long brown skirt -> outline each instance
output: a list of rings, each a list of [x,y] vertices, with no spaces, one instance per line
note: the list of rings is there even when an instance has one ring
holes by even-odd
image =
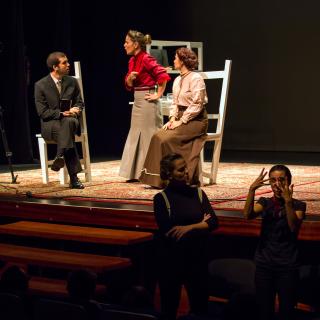
[[[163,182],[160,177],[160,162],[163,157],[171,153],[178,153],[185,159],[187,166],[190,183],[199,183],[199,177],[198,166],[200,158],[200,153],[204,145],[208,124],[207,115],[204,109],[196,118],[172,130],[166,130],[162,129],[153,135],[149,148],[141,175],[139,179],[141,182],[156,187],[163,187]]]

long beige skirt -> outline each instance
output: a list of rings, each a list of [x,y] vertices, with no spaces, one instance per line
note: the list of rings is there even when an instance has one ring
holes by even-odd
[[[152,136],[163,124],[160,108],[160,102],[149,102],[143,97],[150,91],[135,91],[134,96],[134,101],[131,118],[131,125],[122,156],[119,175],[127,179],[138,179],[141,173]]]
[[[160,162],[163,157],[171,153],[179,153],[185,160],[187,165],[189,178],[191,184],[199,182],[199,177],[198,166],[200,158],[200,153],[204,145],[208,124],[207,115],[204,109],[196,118],[172,130],[166,130],[162,129],[155,133],[152,137],[142,173],[139,179],[142,182],[151,186],[158,187],[163,187],[163,182],[160,177]]]

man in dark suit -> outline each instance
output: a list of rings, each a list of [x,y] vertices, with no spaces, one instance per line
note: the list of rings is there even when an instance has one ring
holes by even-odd
[[[69,75],[70,65],[65,54],[61,52],[52,52],[47,59],[47,65],[50,71],[48,75],[35,83],[35,102],[38,114],[41,120],[41,132],[44,139],[57,141],[57,153],[52,165],[51,169],[58,172],[66,164],[70,178],[70,188],[83,189],[84,187],[76,175],[82,170],[75,143],[75,134],[80,134],[80,127],[78,119],[84,106],[79,86],[77,80]],[[62,110],[62,105],[70,104],[68,108]]]

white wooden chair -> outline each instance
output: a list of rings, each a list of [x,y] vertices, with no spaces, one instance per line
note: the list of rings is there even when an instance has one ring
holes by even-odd
[[[83,109],[80,119],[81,129],[81,136],[75,136],[75,143],[81,143],[82,147],[82,151],[83,157],[80,161],[83,166],[83,171],[81,171],[85,173],[85,182],[92,182],[91,170],[91,166],[89,148],[87,129],[85,109]],[[37,134],[36,136],[38,140],[40,158],[42,174],[42,180],[44,184],[48,184],[49,180],[49,173],[48,169],[49,165],[51,165],[53,161],[48,159],[47,144],[56,144],[56,141],[49,141],[44,139],[41,134]],[[75,74],[74,78],[78,81],[83,101],[84,101],[82,78],[80,62],[78,61],[74,61]],[[59,171],[59,176],[60,184],[66,184],[68,180],[68,173],[65,165],[64,168]]]
[[[217,121],[216,130],[215,132],[208,132],[205,142],[214,141],[214,145],[210,172],[203,171],[204,153],[204,147],[202,150],[200,156],[199,169],[200,177],[200,181],[203,185],[203,178],[209,178],[209,184],[215,184],[216,182],[217,175],[219,164],[223,135],[225,118],[230,77],[231,71],[231,60],[226,60],[224,70],[220,71],[212,71],[200,72],[200,73],[204,79],[222,79],[222,88],[220,98],[219,113],[213,114],[208,113],[208,120]],[[209,104],[210,102],[210,96],[209,98]]]

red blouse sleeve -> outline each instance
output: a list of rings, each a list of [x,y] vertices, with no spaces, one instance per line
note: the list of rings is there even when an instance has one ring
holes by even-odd
[[[133,89],[133,87],[128,86],[126,81],[128,76],[129,76],[129,74],[133,71],[134,63],[134,59],[132,56],[129,60],[128,65],[128,71],[126,75],[125,74],[124,83],[125,87],[128,91],[132,91]]]
[[[166,69],[162,66],[158,64],[155,58],[148,54],[145,54],[143,58],[143,64],[148,73],[153,77],[158,84],[161,84],[170,80],[171,80],[170,76],[167,73]]]

